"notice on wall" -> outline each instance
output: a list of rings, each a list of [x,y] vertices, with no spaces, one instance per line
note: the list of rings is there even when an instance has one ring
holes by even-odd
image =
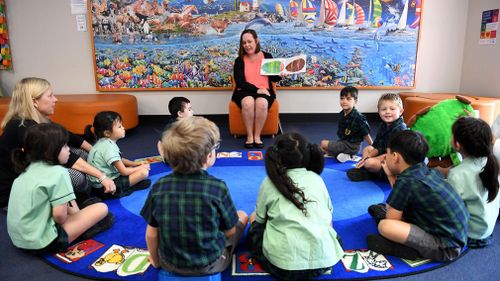
[[[71,14],[86,14],[87,12],[87,0],[71,0]]]
[[[87,31],[87,25],[86,16],[84,15],[76,15],[75,18],[76,16],[77,31]]]
[[[499,9],[483,11],[482,16],[480,36],[479,44],[483,45],[490,44],[496,44],[497,30],[498,27]]]

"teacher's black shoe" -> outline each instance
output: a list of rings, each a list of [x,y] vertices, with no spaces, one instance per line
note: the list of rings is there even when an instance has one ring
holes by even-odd
[[[246,149],[250,149],[254,148],[254,143],[247,143],[245,142],[244,146]]]
[[[260,149],[264,148],[264,143],[260,143],[254,142],[253,146],[256,148]]]

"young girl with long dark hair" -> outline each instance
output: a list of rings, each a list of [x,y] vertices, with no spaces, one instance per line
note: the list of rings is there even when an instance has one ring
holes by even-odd
[[[491,243],[491,236],[499,213],[500,199],[498,195],[499,187],[499,166],[497,160],[492,151],[492,144],[493,138],[491,130],[487,123],[483,120],[471,117],[462,117],[455,122],[452,128],[452,146],[462,155],[463,159],[461,164],[451,169],[448,174],[448,181],[454,188],[464,201],[470,213],[470,217],[468,231],[468,247],[484,247]]]
[[[267,271],[282,280],[306,280],[320,275],[328,270],[342,258],[343,251],[337,239],[337,234],[332,225],[332,203],[324,182],[320,175],[324,166],[323,153],[318,145],[309,143],[303,136],[297,133],[287,133],[276,138],[275,144],[266,150],[265,163],[267,175],[261,185],[255,211],[250,218],[251,224],[248,236],[251,252]]]

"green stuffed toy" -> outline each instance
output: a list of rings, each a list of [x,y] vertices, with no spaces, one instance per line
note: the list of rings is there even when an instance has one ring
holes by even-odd
[[[454,151],[450,143],[452,135],[452,125],[457,119],[463,116],[468,116],[473,114],[474,110],[470,104],[470,100],[462,96],[456,96],[456,99],[452,99],[444,100],[431,107],[428,107],[420,111],[408,121],[408,125],[413,131],[417,131],[423,134],[427,140],[429,145],[429,150],[427,156],[429,159],[428,167],[433,167],[440,166],[444,168],[454,165],[457,165],[461,162],[457,152]]]

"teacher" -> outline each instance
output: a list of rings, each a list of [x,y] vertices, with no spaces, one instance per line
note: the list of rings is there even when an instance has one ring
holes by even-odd
[[[234,78],[236,86],[231,99],[242,109],[242,114],[243,120],[247,134],[247,138],[244,144],[245,148],[263,148],[263,143],[261,139],[261,132],[267,118],[268,111],[276,97],[275,93],[272,86],[272,82],[276,82],[281,80],[281,76],[265,76],[260,74],[261,65],[264,58],[272,58],[271,54],[261,51],[260,43],[256,32],[251,29],[246,29],[241,33],[240,41],[239,52],[234,64]]]
[[[50,84],[47,80],[39,78],[25,78],[16,83],[9,106],[7,113],[2,121],[1,126],[4,132],[0,138],[0,207],[4,207],[8,205],[8,201],[13,182],[19,174],[13,167],[11,160],[11,154],[13,150],[23,147],[24,138],[27,128],[39,123],[45,123],[52,122],[48,119],[54,112],[57,99],[53,93]],[[68,168],[75,194],[79,205],[85,201],[88,197],[90,192],[86,177],[87,174],[102,179],[102,184],[107,192],[113,192],[116,188],[114,182],[110,179],[105,177],[105,174],[89,164],[85,161],[92,146],[80,136],[70,133],[69,141],[70,153],[69,160],[64,166]]]

